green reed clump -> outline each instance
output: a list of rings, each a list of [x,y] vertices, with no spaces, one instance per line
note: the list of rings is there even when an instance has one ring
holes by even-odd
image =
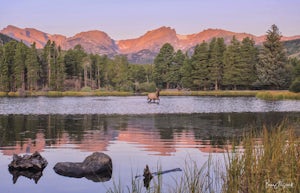
[[[6,92],[0,92],[0,97],[4,97],[8,95],[7,94]]]
[[[242,96],[249,97],[254,97],[257,93],[257,91],[246,90],[240,91],[236,90],[224,91],[226,90],[212,91],[196,91],[178,90],[162,90],[160,93],[160,95],[165,96],[186,96],[190,95],[195,96],[217,96],[224,97],[224,96],[231,97],[238,97]]]
[[[270,131],[266,128],[264,128],[261,138],[257,138],[256,134],[247,135],[243,141],[243,150],[235,149],[229,154],[226,166],[227,170],[225,184],[224,182],[223,192],[238,192],[242,193],[251,192],[300,192],[300,144],[299,137],[296,136],[293,130],[283,123]]]
[[[256,94],[256,97],[261,99],[268,100],[300,100],[300,93],[295,93],[288,91],[261,91]]]
[[[197,162],[190,159],[186,160],[182,173],[178,174],[171,186],[167,186],[163,181],[162,175],[154,176],[149,188],[145,189],[142,184],[142,178],[136,178],[132,177],[132,181],[131,185],[124,188],[119,184],[114,183],[113,187],[108,190],[109,193],[122,193],[120,192],[137,193],[143,192],[150,193],[159,193],[163,192],[182,193],[238,193],[257,193],[264,192],[268,193],[279,192],[287,192],[296,193],[300,192],[300,138],[294,132],[299,122],[291,124],[284,122],[276,127],[268,128],[264,127],[261,133],[254,132],[247,134],[239,144],[232,145],[229,152],[225,154],[224,159],[217,159],[210,155],[208,160],[200,166]]]
[[[62,92],[58,91],[48,91],[47,94],[48,97],[59,97],[63,96]]]
[[[247,97],[251,97],[256,95],[257,91],[243,90],[244,91],[234,90],[220,90],[216,91],[192,91],[192,94],[190,95],[197,96],[212,96],[229,97],[239,97],[243,96]]]
[[[133,94],[134,93],[122,91],[95,91],[94,94],[96,96],[132,96]]]
[[[196,161],[190,160],[186,161],[185,166],[183,170],[183,174],[180,179],[175,179],[175,187],[169,192],[182,193],[203,193],[207,192],[212,193],[219,192],[222,190],[222,186],[225,178],[224,179],[225,172],[224,174],[224,169],[219,161],[220,160],[214,160],[212,156],[209,156],[208,160],[200,167]]]

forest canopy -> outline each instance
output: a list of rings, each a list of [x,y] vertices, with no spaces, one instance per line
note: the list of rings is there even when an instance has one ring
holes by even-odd
[[[247,37],[240,41],[233,37],[230,43],[226,45],[223,38],[213,38],[210,42],[206,42],[196,45],[192,53],[185,53],[181,50],[177,50],[169,43],[164,44],[155,58],[154,64],[130,64],[125,56],[119,55],[109,59],[106,55],[87,54],[80,44],[64,52],[55,42],[49,40],[43,49],[38,50],[34,43],[29,47],[24,44],[5,37],[5,41],[0,41],[0,91],[5,92],[30,91],[63,91],[72,90],[76,91],[85,90],[111,90],[137,92],[151,91],[158,87],[162,89],[220,90],[269,89],[289,89],[299,93],[300,77],[300,61],[296,58],[288,58],[286,50],[281,41],[281,35],[276,25],[272,25],[266,35],[266,40],[262,46],[257,46],[253,40]]]

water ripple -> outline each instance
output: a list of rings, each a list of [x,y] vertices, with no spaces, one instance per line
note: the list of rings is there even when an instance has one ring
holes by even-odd
[[[159,104],[153,103],[149,104],[144,96],[131,96],[129,97],[57,97],[59,98],[41,97],[15,98],[0,98],[0,114],[121,114],[162,114],[185,113],[201,113],[232,112],[289,112],[294,111],[298,112],[300,108],[300,101],[287,100],[285,101],[266,101],[251,97],[206,97],[184,96],[161,97],[161,100]]]

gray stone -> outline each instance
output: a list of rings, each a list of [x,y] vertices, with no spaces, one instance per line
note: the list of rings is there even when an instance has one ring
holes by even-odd
[[[10,171],[11,170],[28,170],[37,171],[41,171],[46,167],[48,163],[46,159],[41,156],[38,152],[36,152],[31,155],[17,156],[19,155],[14,154],[13,156],[13,160],[8,166]]]
[[[9,169],[9,171],[13,176],[13,183],[15,184],[20,176],[23,176],[34,180],[36,184],[37,183],[43,174],[43,170],[47,165],[48,163],[46,159],[41,156],[38,152],[36,152],[31,155],[29,155],[19,156],[15,154],[14,153],[12,162],[8,165]]]
[[[96,152],[91,155],[87,157],[84,161],[79,163],[69,162],[60,162],[55,165],[53,169],[56,173],[60,175],[69,177],[80,178],[84,177],[90,180],[97,182],[101,182],[110,180],[112,173],[112,162],[111,158],[107,155],[103,153],[97,152]]]

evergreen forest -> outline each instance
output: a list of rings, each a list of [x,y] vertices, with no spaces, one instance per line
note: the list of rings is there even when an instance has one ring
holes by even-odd
[[[5,92],[38,91],[73,91],[108,90],[138,92],[153,91],[157,87],[163,89],[215,90],[271,89],[276,90],[289,89],[295,92],[300,92],[300,60],[295,57],[288,57],[287,52],[281,41],[281,35],[277,26],[273,24],[266,34],[266,41],[258,47],[252,39],[246,38],[239,42],[234,36],[229,44],[225,44],[224,38],[214,38],[209,42],[203,42],[195,46],[192,52],[185,53],[181,50],[175,50],[171,44],[167,43],[162,46],[155,59],[153,64],[130,64],[125,56],[119,55],[109,59],[106,55],[88,54],[80,44],[71,49],[64,51],[56,43],[49,40],[43,49],[37,49],[34,42],[29,48],[24,43],[6,38],[0,42],[0,91]]]

